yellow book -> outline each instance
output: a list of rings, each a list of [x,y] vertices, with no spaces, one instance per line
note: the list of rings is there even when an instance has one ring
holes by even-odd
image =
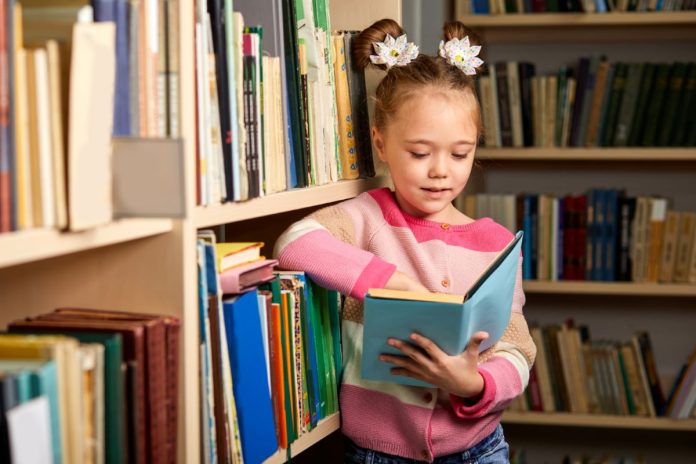
[[[352,109],[350,103],[350,98],[347,73],[346,69],[344,39],[342,35],[335,35],[331,37],[334,55],[334,77],[335,85],[339,143],[339,151],[341,167],[341,179],[356,179],[359,175],[352,117]]]
[[[0,359],[48,360],[52,360],[56,363],[60,415],[61,443],[63,462],[80,464],[84,464],[83,424],[81,410],[82,387],[78,351],[78,341],[72,338],[60,336],[10,335],[4,334],[0,336]]]
[[[216,243],[215,246],[218,273],[236,266],[261,259],[260,249],[264,246],[264,242],[229,242],[227,243]]]

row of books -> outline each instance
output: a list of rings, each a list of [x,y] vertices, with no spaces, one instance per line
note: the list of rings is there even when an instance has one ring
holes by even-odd
[[[523,250],[523,279],[561,280],[624,281],[696,284],[696,213],[670,210],[667,198],[628,195],[622,189],[592,189],[582,194],[559,197],[548,194],[481,194],[460,196],[456,205],[470,217],[491,217],[512,231],[525,230]]]
[[[535,75],[535,65],[527,62],[496,62],[478,81],[485,133],[485,147],[549,147],[696,146],[696,121],[689,116],[696,111],[696,63],[611,63],[604,57],[581,57],[574,68],[561,67],[555,75]]]
[[[200,327],[202,441],[204,450],[204,462],[262,462],[279,449],[289,449],[297,438],[314,429],[319,421],[338,411],[337,385],[341,368],[340,334],[338,314],[340,299],[338,293],[320,288],[300,272],[272,272],[276,261],[263,259],[259,251],[263,244],[216,243],[213,232],[203,231],[199,233],[198,250]],[[254,269],[265,269],[260,274]]]
[[[643,416],[648,417],[667,416],[680,419],[696,418],[696,385],[693,381],[676,380],[668,396],[664,395],[657,369],[649,334],[644,331],[635,332],[630,341],[622,342],[591,339],[587,325],[577,326],[570,320],[561,325],[531,326],[530,331],[537,348],[537,356],[525,394],[515,399],[511,405],[511,410],[547,412],[562,411],[584,414],[601,414]],[[694,370],[694,354],[684,370]]]
[[[374,175],[369,128],[364,73],[354,66],[350,51],[354,32],[331,33],[327,0],[308,3],[298,0],[235,1],[233,13],[230,1],[209,1],[198,1],[196,13],[196,58],[198,130],[197,149],[198,180],[197,201],[202,205],[248,199],[288,189]]]
[[[112,136],[166,137],[178,135],[178,6],[175,2],[122,0],[110,2],[94,1],[20,2],[3,0],[0,4],[1,53],[8,58],[0,63],[0,168],[0,232],[36,228],[81,229],[112,220],[109,208],[95,215],[86,204],[89,198],[103,198],[109,207],[111,195],[111,158],[110,141]]]
[[[692,0],[466,0],[462,2],[463,14],[507,14],[530,13],[593,13],[626,12],[683,11],[696,9],[696,3]]]
[[[178,362],[180,322],[176,318],[158,315],[87,309],[62,308],[50,313],[9,323],[9,333],[0,335],[0,407],[0,462],[105,463],[176,463],[176,438],[178,431]]]

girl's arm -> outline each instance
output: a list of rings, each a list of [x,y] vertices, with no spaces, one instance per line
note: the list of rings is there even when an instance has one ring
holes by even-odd
[[[395,265],[387,262],[367,250],[370,238],[369,234],[371,229],[364,224],[365,218],[348,213],[340,204],[322,209],[293,224],[277,240],[274,252],[282,268],[307,272],[320,285],[361,300],[370,288],[387,288],[407,290],[426,290],[418,282],[397,270]]]

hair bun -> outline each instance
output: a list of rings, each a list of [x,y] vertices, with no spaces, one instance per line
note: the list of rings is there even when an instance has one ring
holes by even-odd
[[[462,39],[468,36],[471,45],[481,45],[480,37],[471,29],[459,21],[451,21],[444,24],[443,29],[443,37],[446,42],[456,38],[457,39]]]
[[[383,42],[388,34],[395,39],[404,34],[403,30],[397,22],[391,19],[381,19],[362,31],[354,38],[352,46],[353,59],[360,70],[365,69],[368,65],[372,65],[384,70],[388,68],[384,65],[377,65],[371,62],[370,55],[375,54],[373,43],[378,42]]]

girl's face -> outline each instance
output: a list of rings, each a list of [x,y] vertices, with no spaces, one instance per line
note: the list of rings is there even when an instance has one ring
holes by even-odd
[[[373,139],[380,159],[388,165],[394,183],[397,202],[406,213],[425,219],[440,222],[449,222],[457,213],[452,203],[466,185],[472,169],[477,138],[477,129],[474,117],[473,95],[457,93],[450,95],[431,90],[411,98],[402,105],[395,117],[390,120],[383,132],[373,127]]]

